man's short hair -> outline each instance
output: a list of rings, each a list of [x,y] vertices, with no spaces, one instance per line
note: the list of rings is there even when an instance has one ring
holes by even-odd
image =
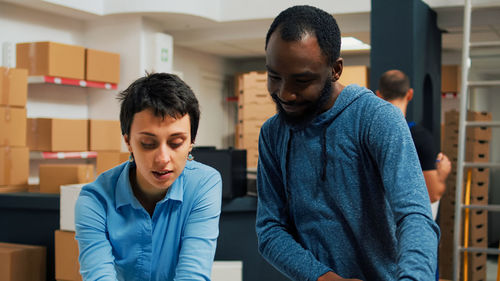
[[[132,122],[135,114],[144,110],[149,109],[153,112],[155,116],[164,118],[167,115],[177,119],[188,113],[190,120],[191,142],[195,140],[199,123],[200,113],[198,101],[191,89],[187,84],[174,74],[160,73],[154,73],[138,79],[131,84],[128,88],[119,94],[118,98],[121,102],[120,119],[121,129],[123,135],[129,135]]]
[[[389,101],[397,99],[404,98],[406,94],[410,88],[410,84],[409,79],[407,75],[401,71],[397,70],[391,70],[384,72],[379,81],[379,92],[383,99]]]
[[[266,49],[271,36],[277,28],[280,33],[281,39],[287,41],[298,41],[307,34],[313,35],[317,38],[318,44],[323,54],[327,59],[328,66],[334,66],[335,62],[340,57],[341,37],[339,28],[336,21],[333,16],[322,10],[311,6],[303,5],[301,6],[293,6],[281,12],[274,20],[270,27],[266,36]]]

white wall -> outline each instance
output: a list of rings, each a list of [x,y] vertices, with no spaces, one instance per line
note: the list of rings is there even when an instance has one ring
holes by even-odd
[[[0,2],[0,34],[2,34],[0,41],[14,43],[40,41],[54,41],[69,44],[82,45],[84,41],[84,21],[67,18],[20,7],[10,4]],[[88,118],[87,96],[85,89],[72,87],[65,87],[50,85],[37,84],[29,86],[28,91],[27,113],[28,117],[44,117],[84,119]]]
[[[89,48],[118,53],[120,54],[120,81],[118,85],[118,90],[114,90],[88,89],[89,97],[88,103],[89,111],[89,118],[95,119],[114,120],[119,120],[119,103],[116,97],[119,91],[124,90],[128,85],[139,77],[144,73],[141,68],[142,59],[141,55],[141,42],[142,20],[140,16],[128,15],[113,15],[94,20],[85,24],[85,46]]]
[[[201,146],[215,146],[219,148],[227,147],[233,144],[234,130],[236,122],[235,111],[235,105],[226,101],[225,97],[232,94],[232,90],[228,88],[231,77],[226,75],[233,73],[227,61],[223,59],[210,55],[192,51],[191,50],[174,45],[174,70],[182,72],[184,81],[191,87],[198,99],[200,104],[201,114],[200,123],[196,141],[196,145]]]
[[[152,62],[149,45],[152,34],[163,31],[161,25],[137,15],[111,15],[89,21],[77,20],[0,2],[0,26],[1,40],[15,43],[33,41],[44,41],[48,40],[119,53],[121,57],[120,82],[116,91],[41,84],[29,86],[28,117],[44,117],[119,120],[119,103],[116,99],[117,93],[125,88],[137,78],[144,75],[146,69],[150,68]],[[223,148],[233,144],[234,125],[236,121],[235,104],[226,102],[225,97],[232,94],[232,90],[227,88],[232,77],[226,75],[233,72],[226,60],[215,56],[193,51],[175,46],[174,51],[174,70],[183,74],[183,79],[192,87],[200,102],[202,113],[197,141],[197,145],[208,145]]]

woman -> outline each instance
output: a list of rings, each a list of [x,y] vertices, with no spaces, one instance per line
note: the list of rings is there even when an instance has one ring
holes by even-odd
[[[198,101],[189,87],[175,75],[157,73],[138,79],[120,94],[121,106],[120,118],[122,134],[130,152],[130,160],[102,174],[95,181],[83,187],[75,208],[76,236],[79,246],[80,271],[84,280],[209,280],[215,252],[221,203],[222,184],[220,174],[214,169],[195,161],[190,153],[196,136],[200,115]]]

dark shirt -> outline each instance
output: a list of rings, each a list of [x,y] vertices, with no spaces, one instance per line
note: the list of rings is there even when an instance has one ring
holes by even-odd
[[[410,130],[417,152],[421,167],[423,171],[432,170],[436,170],[436,158],[438,153],[435,148],[432,134],[424,127],[420,125],[416,125],[412,122],[409,122]]]

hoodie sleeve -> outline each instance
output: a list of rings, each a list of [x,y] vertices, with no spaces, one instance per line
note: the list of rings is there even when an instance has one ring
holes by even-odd
[[[387,198],[392,210],[397,228],[396,237],[398,241],[397,254],[398,269],[397,274],[397,280],[434,280],[437,261],[437,253],[439,234],[439,229],[432,219],[430,201],[414,144],[407,124],[400,110],[390,104],[386,104],[378,107],[374,113],[368,131],[368,147],[377,164],[383,183]]]
[[[269,120],[262,128],[259,140],[259,158],[257,182],[258,192],[258,202],[256,228],[259,246],[259,251],[266,260],[284,274],[294,280],[307,280],[316,281],[318,277],[332,270],[321,263],[313,256],[311,252],[303,248],[300,244],[296,242],[292,235],[294,226],[289,224],[289,218],[287,208],[285,190],[282,178],[280,163],[273,152],[277,151],[277,144],[273,142],[268,132],[272,130],[269,126]]]

